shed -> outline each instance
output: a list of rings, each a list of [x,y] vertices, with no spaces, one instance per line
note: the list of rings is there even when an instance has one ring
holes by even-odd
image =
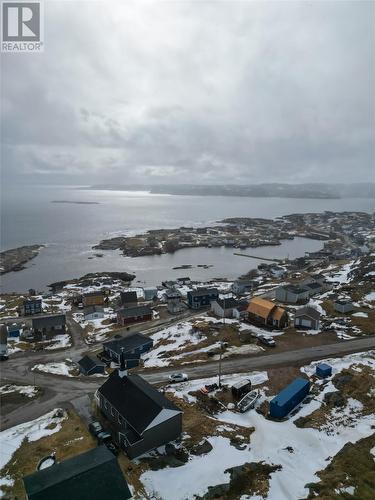
[[[304,306],[306,307],[302,307],[296,311],[295,316],[294,323],[295,327],[302,328],[315,329],[315,330],[319,329],[320,312],[313,307],[309,306]]]
[[[301,402],[309,392],[310,388],[310,381],[306,379],[302,378],[297,378],[279,393],[276,397],[271,400],[270,405],[270,417],[279,419],[283,418]]]
[[[233,396],[236,398],[240,398],[249,392],[250,392],[251,388],[251,381],[248,379],[242,379],[231,387],[231,391]]]
[[[105,372],[105,364],[96,358],[91,357],[87,355],[86,354],[83,358],[78,361],[78,365],[80,372],[84,375],[100,374],[104,374]]]
[[[325,363],[321,363],[316,366],[316,375],[321,378],[325,378],[331,376],[332,374],[332,367],[329,365]]]
[[[147,288],[143,288],[143,292],[145,301],[151,301],[157,298],[158,294],[158,292],[157,288],[153,287],[145,287]]]
[[[100,319],[104,318],[104,309],[102,306],[96,305],[91,305],[84,308],[84,318],[89,321],[91,320]]]
[[[352,302],[348,300],[342,299],[343,300],[338,300],[334,302],[334,309],[339,312],[344,313],[352,312],[354,310],[354,306]]]

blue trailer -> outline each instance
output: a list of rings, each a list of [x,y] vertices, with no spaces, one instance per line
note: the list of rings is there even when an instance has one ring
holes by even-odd
[[[332,367],[329,365],[325,363],[321,363],[316,366],[316,375],[321,378],[325,378],[331,376],[332,374]]]
[[[270,405],[270,417],[279,419],[283,418],[301,402],[309,392],[310,388],[310,384],[309,380],[302,378],[297,378],[290,384],[279,393],[276,397],[271,400]]]

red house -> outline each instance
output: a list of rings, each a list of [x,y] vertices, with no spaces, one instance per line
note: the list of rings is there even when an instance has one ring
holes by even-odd
[[[134,323],[141,322],[150,321],[153,315],[152,310],[149,305],[141,305],[137,306],[128,308],[124,308],[117,311],[117,321],[119,325],[126,326]]]

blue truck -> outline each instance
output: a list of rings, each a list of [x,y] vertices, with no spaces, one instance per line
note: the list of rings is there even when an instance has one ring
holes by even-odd
[[[305,397],[309,393],[310,387],[310,381],[306,379],[302,378],[297,378],[279,393],[276,397],[271,400],[270,405],[270,416],[273,418],[279,419],[283,418],[299,404]]]

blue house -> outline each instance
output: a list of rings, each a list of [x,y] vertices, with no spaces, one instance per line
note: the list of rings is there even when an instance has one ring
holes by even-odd
[[[42,300],[40,299],[27,299],[23,301],[22,312],[24,316],[27,316],[37,314],[41,314],[42,312]]]
[[[113,362],[118,363],[120,362],[120,356],[123,351],[124,357],[127,362],[127,368],[138,366],[141,354],[148,352],[153,346],[153,339],[141,334],[135,334],[127,337],[123,337],[117,334],[112,340],[103,343],[103,354],[106,359]]]
[[[22,328],[21,326],[17,324],[12,324],[14,325],[9,325],[7,326],[8,332],[8,338],[19,338],[21,334]]]
[[[215,288],[201,288],[196,290],[190,291],[187,294],[188,304],[191,309],[199,309],[210,306],[212,300],[217,300],[219,296],[219,291]]]

